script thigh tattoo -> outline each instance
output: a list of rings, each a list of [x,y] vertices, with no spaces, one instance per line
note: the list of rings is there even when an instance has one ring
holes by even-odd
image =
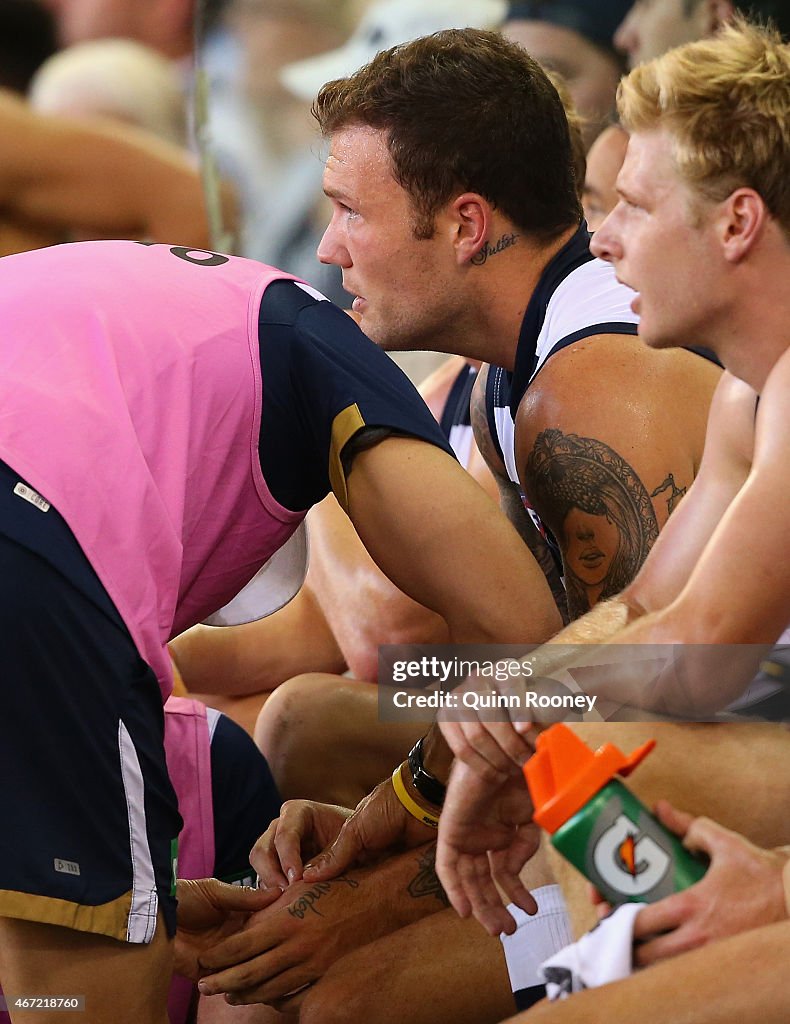
[[[528,495],[537,511],[554,532],[562,551],[570,616],[575,618],[587,611],[598,601],[615,595],[632,581],[658,535],[658,524],[648,491],[630,465],[616,452],[601,441],[572,434],[566,435],[557,429],[547,429],[538,435],[526,464],[525,483]]]

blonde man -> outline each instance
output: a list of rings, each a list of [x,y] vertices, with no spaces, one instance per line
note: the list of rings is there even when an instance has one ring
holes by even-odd
[[[785,181],[790,151],[790,50],[776,35],[739,21],[714,40],[689,44],[635,70],[622,85],[618,107],[632,138],[618,184],[620,202],[595,236],[593,249],[616,266],[618,277],[636,289],[641,336],[653,348],[668,347],[680,332],[690,332],[716,352],[727,368],[714,399],[703,467],[685,502],[658,541],[633,585],[561,634],[560,638],[633,643],[760,645],[776,641],[790,618],[790,584],[785,546],[786,471],[790,426],[786,396],[790,381],[787,276],[790,269],[790,198]],[[786,854],[762,852],[708,824],[701,826],[665,810],[669,822],[712,856],[713,866],[695,890],[642,911],[637,921],[638,963],[645,964],[728,935],[728,942],[629,981],[536,1013],[529,1021],[563,1024],[631,1010],[650,999],[651,1022],[785,1021],[790,1011],[790,990],[777,979],[776,963],[787,956],[790,934],[781,881]],[[514,770],[531,751],[513,728],[477,735],[463,725],[445,730],[463,765],[453,774],[440,830],[440,868],[450,896],[462,912],[473,908],[490,926],[502,918],[484,905],[485,888],[458,881],[470,864],[471,837],[493,823],[476,813],[483,790],[491,803],[504,784],[509,756]],[[693,699],[701,708],[721,705],[741,682],[743,666],[733,658],[717,662],[717,674],[688,672]],[[738,809],[743,829],[754,829],[758,815],[772,813],[763,798],[770,787],[787,788],[788,773],[780,761],[771,780],[752,769],[752,799]],[[771,726],[765,734],[740,733],[755,745],[740,754],[755,762],[756,744],[783,742]],[[498,783],[486,782],[470,765],[476,756],[504,771]],[[672,998],[658,997],[671,973]],[[618,679],[621,694],[638,679]],[[760,879],[744,893],[743,878]]]

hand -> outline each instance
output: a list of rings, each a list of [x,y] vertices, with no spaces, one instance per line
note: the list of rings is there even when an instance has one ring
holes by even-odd
[[[200,990],[205,994],[226,993],[229,1004],[263,1002],[291,1010],[304,995],[303,989],[317,981],[335,961],[355,949],[410,922],[418,915],[434,912],[443,906],[434,875],[434,899],[422,883],[422,890],[414,894],[415,867],[425,875],[425,851],[432,851],[432,843],[416,860],[413,853],[388,859],[385,863],[325,882],[293,884],[274,905],[251,918],[244,929],[201,956],[200,967],[209,974],[200,981]]]
[[[271,891],[229,885],[213,878],[193,880],[178,879],[177,884],[177,931],[175,943],[175,972],[196,981],[199,975],[198,960],[201,953],[241,928],[250,915],[265,908],[281,895],[278,889]]]
[[[452,769],[447,795],[440,819],[436,866],[441,881],[452,904],[461,917],[467,918],[471,912],[491,935],[515,932],[515,921],[505,907],[495,883],[499,884],[509,900],[530,914],[537,912],[535,900],[521,882],[519,872],[540,845],[540,833],[532,821],[532,806],[522,771],[486,778],[462,762],[456,762]]]
[[[456,708],[443,708],[438,715],[438,722],[446,741],[456,758],[492,780],[494,773],[510,774],[514,767],[520,769],[535,752],[535,742],[538,732],[556,718],[549,712],[532,712],[528,719],[524,710],[524,696],[527,690],[552,692],[553,680],[527,680],[527,685],[515,686],[512,680],[500,684],[471,675],[465,682],[452,691],[458,701]],[[465,693],[489,693],[493,688],[504,695],[513,694],[519,696],[519,710],[515,719],[511,720],[507,708],[487,708],[475,709],[471,703],[463,699]]]
[[[345,822],[332,845],[304,868],[303,879],[308,882],[325,881],[336,877],[353,864],[368,863],[383,852],[411,848],[435,839],[436,832],[413,817],[403,806],[394,791],[391,779],[386,779],[364,798]]]
[[[250,854],[250,862],[257,873],[261,884],[269,888],[278,887],[284,889],[290,884],[301,879],[303,870],[303,859],[317,854],[336,839],[344,823],[353,812],[349,809],[307,800],[287,801],[282,805],[279,818],[273,820],[267,829],[257,841]]]
[[[655,808],[662,823],[684,839],[684,845],[689,849],[706,853],[712,861],[705,876],[694,886],[646,907],[637,915],[634,931],[636,964],[643,966],[742,931],[783,920],[787,917],[782,876],[787,857],[784,853],[759,848],[741,836],[706,818],[696,818],[675,809],[664,800]]]

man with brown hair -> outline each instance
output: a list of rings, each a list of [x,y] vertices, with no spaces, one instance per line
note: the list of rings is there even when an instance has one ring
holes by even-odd
[[[440,33],[385,51],[351,77],[327,84],[316,101],[317,118],[331,145],[324,182],[334,213],[318,252],[321,259],[340,265],[364,332],[387,349],[431,348],[489,362],[488,385],[477,394],[474,417],[485,452],[500,480],[503,503],[556,581],[553,559],[525,509],[522,494],[533,498],[533,466],[542,452],[573,474],[584,469],[591,452],[600,453],[607,472],[593,482],[593,502],[606,496],[638,511],[617,521],[615,547],[622,548],[633,576],[668,516],[672,497],[661,487],[671,473],[679,489],[692,483],[701,455],[707,406],[719,375],[716,366],[692,352],[653,353],[638,343],[630,292],[618,284],[610,268],[590,255],[571,164],[571,148],[563,105],[541,68],[520,48],[493,33],[466,30]],[[282,938],[263,922],[203,964],[218,975],[204,981],[205,991],[231,990],[244,1001],[278,996],[272,970],[283,965],[279,955],[256,957],[256,941],[280,951]],[[394,833],[407,815],[388,781],[348,824],[325,874],[348,864],[368,838],[361,823],[375,821],[378,810]],[[566,570],[575,535],[564,529],[565,496],[541,487],[536,512],[553,530]],[[347,1010],[350,994],[322,999],[320,985],[305,1003],[314,1014],[330,1014],[332,1003]],[[379,992],[356,992],[355,1012],[363,1019]],[[599,573],[604,585],[611,571],[620,572],[622,559],[613,559]],[[300,878],[301,862],[291,846],[288,866]],[[569,443],[577,453],[568,467],[560,449]],[[224,968],[243,959],[247,962],[234,974]],[[326,968],[314,958],[312,980]],[[587,610],[581,596],[571,614]],[[289,966],[297,942],[289,942]],[[373,737],[386,743],[385,728]]]

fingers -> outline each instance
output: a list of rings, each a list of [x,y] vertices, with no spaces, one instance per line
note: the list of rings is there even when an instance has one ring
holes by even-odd
[[[282,889],[303,877],[302,850],[307,841],[315,836],[316,828],[314,807],[308,801],[288,801],[282,805],[279,818],[274,820],[256,842],[250,854],[250,862],[257,873],[261,884],[268,888],[278,887]]]
[[[227,969],[211,973],[201,978],[197,986],[203,995],[227,994],[227,1002],[235,1004],[263,1001],[262,996],[283,997],[309,981],[314,979],[304,964],[294,964],[286,952],[279,948],[244,962],[236,963]]]
[[[283,972],[265,982],[247,989],[238,989],[226,994],[226,1003],[235,1006],[257,1004],[273,1005],[276,1009],[288,1007],[288,1011],[297,1008],[306,995],[310,985],[318,979],[316,972],[302,966]]]
[[[685,836],[694,819],[692,815],[674,808],[667,800],[659,800],[656,805],[655,810],[657,816],[662,823],[678,836],[682,838]]]
[[[659,936],[647,942],[636,945],[634,951],[634,965],[641,967],[648,966],[666,958],[695,949],[704,944],[706,940],[702,934],[690,927],[683,927],[664,935]]]
[[[457,869],[458,856],[456,851],[450,847],[443,841],[441,831],[437,843],[435,867],[442,886],[451,904],[460,917],[465,919],[471,915],[471,905],[461,884]]]
[[[439,726],[455,757],[464,762],[489,781],[494,781],[520,768],[533,752],[533,748],[526,738],[518,733],[511,722],[484,722],[476,720],[462,722],[440,721]],[[527,727],[531,723],[522,723]]]
[[[348,868],[357,859],[364,848],[364,843],[360,834],[358,823],[359,819],[356,812],[344,824],[338,836],[329,848],[305,866],[302,878],[307,882],[324,881],[336,877]]]
[[[199,965],[204,972],[209,974],[249,962],[277,948],[282,939],[268,923],[247,928],[230,936],[199,956]]]
[[[515,839],[505,851],[492,851],[488,854],[492,877],[509,902],[513,903],[530,915],[537,913],[538,906],[530,891],[523,884],[520,873],[527,861],[534,855],[540,844],[540,835],[535,827],[519,828]]]
[[[458,862],[458,872],[460,881],[475,917],[491,936],[495,936],[504,931],[509,934],[515,930],[515,923],[503,904],[502,899],[492,877],[488,856],[484,854],[475,856],[460,856]]]
[[[206,923],[201,920],[192,922],[188,919],[197,912],[201,919],[208,912],[212,919],[235,911],[250,914],[266,908],[280,896],[280,890],[273,891],[229,884],[214,878],[204,879],[178,879],[176,893],[179,904],[179,923],[189,927],[201,927]]]
[[[250,852],[249,860],[258,877],[259,886],[267,889],[278,888],[282,890],[287,887],[288,882],[280,862],[280,855],[275,845],[276,837],[280,819],[275,819],[258,839]]]
[[[648,904],[640,911],[635,920],[633,934],[635,941],[647,939],[678,928],[688,917],[693,909],[693,900],[687,895],[687,891],[683,891],[652,904]]]

